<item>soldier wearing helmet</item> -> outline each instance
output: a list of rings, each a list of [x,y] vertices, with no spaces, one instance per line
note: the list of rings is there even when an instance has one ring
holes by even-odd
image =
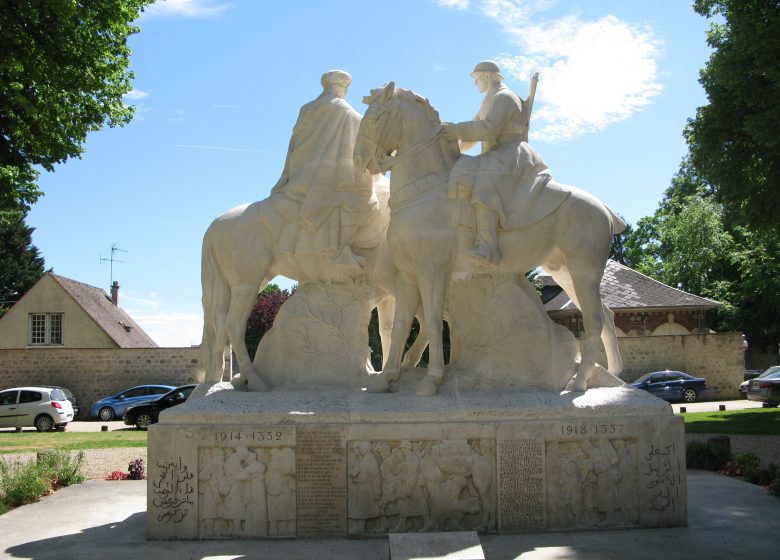
[[[475,157],[461,156],[450,174],[450,195],[468,198],[475,211],[476,231],[475,246],[465,255],[480,264],[499,264],[500,258],[497,235],[497,229],[515,229],[529,225],[556,208],[569,193],[542,194],[551,178],[549,170],[539,154],[528,144],[529,112],[523,100],[504,84],[500,68],[496,62],[488,60],[478,63],[471,74],[479,91],[485,94],[480,110],[472,121],[443,124],[442,134],[450,140],[458,140],[462,151],[467,151],[477,142],[481,142],[481,155]]]

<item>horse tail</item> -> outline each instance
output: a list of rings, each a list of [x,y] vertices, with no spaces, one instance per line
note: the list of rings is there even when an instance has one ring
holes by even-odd
[[[201,350],[200,366],[198,370],[198,382],[221,382],[224,372],[224,348],[227,338],[225,323],[226,315],[230,300],[230,294],[229,287],[219,267],[213,246],[216,233],[213,224],[204,235],[201,260],[202,301],[204,315],[204,320]]]
[[[610,219],[610,227],[612,235],[618,234],[624,231],[627,227],[627,225],[623,219],[607,206],[605,204],[605,207],[608,212]]]

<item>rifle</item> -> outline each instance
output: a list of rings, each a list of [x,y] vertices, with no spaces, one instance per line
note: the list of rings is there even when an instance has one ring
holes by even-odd
[[[526,126],[526,137],[530,128],[530,122],[538,80],[539,75],[538,72],[535,72],[532,77],[530,82],[529,89],[529,93],[527,98],[523,104],[523,108],[527,111]]]

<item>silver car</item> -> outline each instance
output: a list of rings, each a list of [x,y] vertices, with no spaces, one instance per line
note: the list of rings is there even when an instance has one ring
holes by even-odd
[[[0,428],[15,428],[18,432],[24,427],[34,426],[39,432],[45,432],[57,429],[64,429],[68,422],[73,420],[74,412],[71,404],[60,388],[38,387],[19,387],[0,391]]]
[[[752,379],[760,379],[765,378],[777,372],[780,372],[780,366],[772,366],[767,369]],[[741,383],[739,387],[740,398],[747,398],[748,386],[751,380],[746,380]]]

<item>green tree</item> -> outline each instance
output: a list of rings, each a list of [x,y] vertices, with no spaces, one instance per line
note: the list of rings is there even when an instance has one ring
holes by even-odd
[[[734,211],[742,222],[753,229],[771,230],[780,226],[780,106],[780,6],[776,0],[695,0],[694,9],[701,15],[714,19],[707,36],[707,42],[714,50],[706,66],[700,73],[700,80],[710,103],[698,109],[695,118],[689,121],[685,131],[693,166],[718,196],[718,200]]]
[[[23,296],[29,288],[37,282],[44,273],[44,259],[39,255],[39,251],[32,243],[32,233],[34,229],[26,226],[23,215],[0,223],[0,317],[4,314],[10,306]]]
[[[711,326],[717,331],[743,331],[753,346],[776,346],[780,332],[776,319],[780,311],[780,238],[775,232],[752,232],[738,222],[738,211],[718,202],[714,191],[697,175],[686,159],[653,215],[641,219],[625,243],[631,266],[639,271],[671,286],[718,301],[723,305],[710,313]]]
[[[256,303],[248,319],[245,337],[245,343],[250,356],[253,359],[259,344],[263,336],[273,325],[274,320],[284,302],[290,298],[294,289],[290,292],[279,288],[278,284],[270,283],[258,294]]]
[[[3,0],[0,4],[0,147],[0,220],[9,219],[10,214],[19,215],[42,194],[37,185],[38,167],[53,172],[54,165],[81,154],[88,133],[107,126],[125,125],[132,117],[134,108],[123,104],[122,97],[130,90],[133,73],[129,71],[130,50],[127,44],[128,37],[140,29],[130,24],[151,0]]]

